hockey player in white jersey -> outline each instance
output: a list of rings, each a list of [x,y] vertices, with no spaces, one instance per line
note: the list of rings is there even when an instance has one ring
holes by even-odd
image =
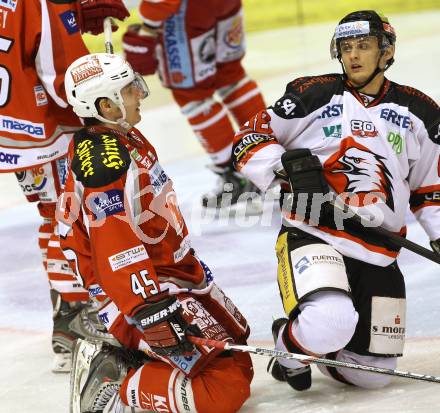
[[[274,321],[272,328],[276,349],[395,369],[398,357],[402,356],[405,336],[405,282],[396,262],[399,250],[385,240],[372,235],[364,226],[378,225],[401,235],[405,235],[405,217],[408,205],[430,238],[433,250],[440,254],[440,108],[431,98],[416,89],[395,83],[385,78],[384,73],[394,61],[396,33],[386,18],[373,11],[357,11],[349,14],[338,23],[331,44],[331,55],[340,61],[343,73],[299,78],[289,83],[283,96],[268,109],[257,114],[236,133],[233,150],[235,168],[252,181],[263,191],[277,184],[283,176],[287,179],[281,183],[283,223],[276,245],[279,289],[287,317]],[[271,360],[268,370],[276,380],[287,381],[295,390],[305,390],[311,387],[311,368],[293,360]],[[389,383],[389,377],[344,369],[320,367],[323,373],[339,381],[365,388],[380,388]],[[336,196],[371,221],[362,226],[356,225],[322,200],[328,198]]]

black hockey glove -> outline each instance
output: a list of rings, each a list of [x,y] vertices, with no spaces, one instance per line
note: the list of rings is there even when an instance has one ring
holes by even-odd
[[[440,238],[435,241],[431,241],[430,244],[433,251],[440,255]]]
[[[134,318],[142,328],[146,341],[154,352],[163,356],[171,356],[176,355],[189,354],[194,351],[194,345],[187,340],[186,335],[189,331],[193,335],[199,335],[196,327],[189,324],[183,315],[182,306],[175,296],[163,295],[161,294],[156,297],[150,298],[148,304],[134,315]]]
[[[292,194],[291,201],[291,205],[283,205],[284,208],[290,209],[293,213],[308,219],[311,217],[317,218],[321,217],[324,209],[324,204],[319,203],[319,199],[329,192],[329,187],[323,173],[322,165],[319,159],[316,155],[312,155],[309,149],[296,149],[286,151],[281,157],[281,161],[287,178],[290,184]],[[282,174],[276,173],[277,177],[282,177]]]

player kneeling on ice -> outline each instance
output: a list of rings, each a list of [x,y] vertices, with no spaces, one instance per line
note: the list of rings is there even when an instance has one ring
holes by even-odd
[[[288,84],[284,96],[265,111],[260,112],[242,126],[234,141],[235,167],[264,191],[284,178],[281,184],[283,196],[283,224],[276,245],[278,264],[278,283],[287,318],[275,320],[272,327],[276,349],[393,369],[403,351],[405,332],[405,283],[396,261],[399,249],[358,222],[351,220],[332,206],[330,200],[337,197],[361,214],[369,218],[369,225],[380,225],[388,231],[405,234],[405,216],[408,204],[430,238],[433,250],[440,253],[440,186],[439,169],[440,143],[440,108],[433,100],[418,90],[389,81],[384,76],[384,71],[393,63],[396,35],[388,20],[373,11],[357,11],[345,16],[336,28],[331,47],[332,56],[341,62],[343,73],[299,78]],[[298,391],[311,387],[311,368],[299,362],[279,359],[271,362],[268,369],[276,380],[285,381]],[[346,369],[321,367],[322,372],[339,381],[367,388],[379,388],[388,384],[390,377]]]
[[[223,341],[245,342],[249,332],[247,322],[234,305],[215,284],[208,268],[197,256],[191,246],[186,225],[179,209],[171,181],[162,168],[152,144],[133,126],[140,121],[140,101],[148,95],[148,88],[142,79],[122,57],[102,53],[87,55],[75,61],[67,70],[65,80],[68,99],[74,110],[84,121],[86,126],[76,133],[69,150],[69,169],[65,192],[58,208],[64,222],[61,232],[61,245],[66,256],[72,264],[79,280],[101,304],[99,319],[121,344],[120,348],[101,343],[80,341],[76,348],[72,380],[72,412],[122,412],[129,406],[152,411],[197,412],[225,412],[237,412],[249,396],[253,365],[248,355],[232,353],[192,344],[189,337],[193,335]]]

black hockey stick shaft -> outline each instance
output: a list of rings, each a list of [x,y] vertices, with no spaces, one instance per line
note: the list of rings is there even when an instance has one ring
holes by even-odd
[[[435,383],[440,383],[440,377],[435,376],[408,372],[365,365],[354,363],[340,361],[321,358],[299,354],[267,349],[268,348],[255,347],[244,345],[238,345],[230,343],[213,340],[204,339],[198,337],[188,336],[188,339],[195,344],[203,345],[208,347],[212,347],[224,350],[228,350],[251,353],[264,356],[297,360],[306,364],[312,363],[315,364],[319,364],[330,367],[336,367],[353,369],[373,373],[387,375],[409,379],[432,382]]]
[[[388,230],[380,226],[365,226],[362,221],[362,217],[354,212],[345,205],[341,208],[333,203],[329,203],[337,214],[337,210],[347,213],[349,210],[351,216],[347,219],[347,223],[351,223],[355,226],[360,226],[362,231],[363,230],[379,237],[387,243],[388,245],[399,248],[405,248],[434,262],[440,265],[440,255],[424,247]]]

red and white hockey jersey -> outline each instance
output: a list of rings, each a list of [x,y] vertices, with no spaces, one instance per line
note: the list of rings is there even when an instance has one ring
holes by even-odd
[[[72,132],[82,125],[67,103],[64,90],[64,73],[71,62],[88,52],[81,38],[75,16],[76,0],[59,2],[44,0],[0,0],[0,173],[20,170],[52,161],[66,154]]]
[[[405,234],[405,217],[408,204],[432,241],[440,238],[440,108],[433,100],[418,90],[386,80],[378,96],[370,101],[349,86],[338,73],[320,76],[299,78],[288,84],[284,95],[272,106],[255,116],[241,128],[234,140],[233,155],[235,167],[264,191],[274,184],[274,170],[282,169],[280,157],[288,149],[307,148],[321,160],[327,181],[335,194],[356,194],[357,213],[368,216],[387,229],[401,234]],[[328,242],[344,255],[382,266],[389,265],[399,253],[385,244],[366,235],[352,233],[349,229],[339,230],[334,222],[313,226],[301,221],[293,221],[293,225]]]
[[[198,259],[191,245],[186,225],[179,209],[171,181],[159,164],[156,152],[149,142],[134,128],[127,134],[103,127],[88,127],[77,132],[69,149],[70,166],[65,189],[59,205],[60,236],[60,244],[66,257],[72,265],[80,283],[88,289],[91,296],[102,300],[107,296],[112,300],[100,311],[102,323],[126,346],[149,350],[141,332],[134,325],[134,320],[129,321],[151,296],[168,289],[185,303],[195,297],[223,328],[213,329],[206,323],[207,335],[213,334],[212,339],[224,339],[217,334],[226,332],[234,341],[243,342],[249,333],[247,322],[233,304],[212,281],[212,275],[206,265]],[[170,359],[170,363],[182,368],[175,359]]]

